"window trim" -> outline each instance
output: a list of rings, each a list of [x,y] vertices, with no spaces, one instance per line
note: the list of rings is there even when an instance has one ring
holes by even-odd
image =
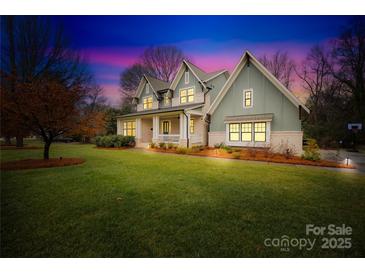
[[[190,135],[194,135],[195,133],[195,120],[194,118],[190,118],[189,125],[189,131]],[[193,132],[192,130],[193,128]]]
[[[240,136],[241,137],[240,140],[242,142],[252,142],[253,138],[253,122],[241,122],[240,125],[241,126],[240,131],[241,129]],[[243,140],[243,133],[251,133],[250,134],[250,140]],[[243,131],[243,125],[245,124],[249,124],[250,126],[250,130],[249,132],[247,131]]]
[[[243,90],[243,108],[252,108],[253,106],[253,89],[251,88],[252,89],[247,89]],[[249,92],[251,93],[251,104],[250,106],[246,106],[246,93]]]
[[[136,121],[134,120],[125,120],[127,121],[123,121],[122,132],[123,134],[121,135],[126,136],[131,136],[136,137]],[[132,134],[133,135],[128,135],[128,130],[130,130]],[[128,124],[131,124],[131,127],[128,127]],[[126,128],[125,126],[126,124]],[[133,133],[134,131],[134,135]]]
[[[179,100],[180,104],[189,104],[194,103],[196,95],[195,88],[195,86],[190,86],[192,87],[188,87],[180,88],[179,91]],[[186,102],[182,103],[181,100],[182,96],[181,98],[181,91],[182,91],[185,90],[187,91],[186,96]],[[188,91],[189,89],[193,89],[193,99],[190,103],[188,100],[189,94],[188,96]]]
[[[170,104],[171,102],[171,98],[170,98],[167,96],[168,94],[166,91],[163,96],[163,105],[166,106]],[[167,104],[166,99],[168,99],[168,103]]]
[[[229,123],[228,126],[229,131],[228,134],[229,138],[229,142],[241,142],[241,136],[240,138],[241,131],[240,126],[241,128],[241,123],[237,122],[239,123]],[[238,140],[232,140],[231,137],[231,133],[239,133],[238,134]],[[234,131],[232,132],[231,129],[231,125],[238,125],[238,132]]]
[[[189,84],[190,79],[190,75],[188,69],[187,72],[186,70],[184,74],[185,80],[185,84]]]
[[[265,147],[270,146],[271,142],[271,125],[272,121],[270,120],[262,119],[264,120],[259,119],[257,120],[242,120],[225,122],[225,143],[230,146],[252,147]],[[255,137],[254,124],[256,123],[265,123],[265,141],[255,141]],[[242,124],[244,124],[245,123],[251,123],[252,125],[252,140],[250,141],[242,141]],[[239,124],[239,141],[235,141],[230,139],[230,124]]]
[[[261,143],[266,142],[267,136],[266,138],[267,130],[267,126],[266,122],[261,122],[261,121],[259,122],[253,122],[254,141],[255,143],[257,142]],[[265,138],[264,139],[263,141],[256,141],[256,133],[264,133]],[[264,124],[264,131],[256,131],[256,126],[254,125],[258,124],[262,124],[260,123]]]
[[[163,135],[169,135],[171,134],[171,120],[162,120],[161,123],[161,131]],[[168,122],[168,132],[169,133],[165,134],[163,130],[164,128],[163,129],[164,122]]]
[[[147,96],[144,96],[142,99],[142,104],[143,110],[149,110],[153,108],[153,96],[151,95]],[[147,98],[151,98],[151,107],[149,108],[145,108],[144,98],[145,99],[149,99]],[[147,104],[148,106],[148,101]]]

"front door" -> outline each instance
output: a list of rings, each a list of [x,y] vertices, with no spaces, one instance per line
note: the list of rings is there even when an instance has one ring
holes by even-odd
[[[170,122],[168,121],[163,121],[162,128],[163,126],[163,134],[169,134],[170,132],[169,133],[170,127]]]

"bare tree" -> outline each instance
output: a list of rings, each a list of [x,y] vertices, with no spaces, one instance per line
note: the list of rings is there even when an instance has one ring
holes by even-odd
[[[307,103],[311,110],[310,118],[315,124],[318,120],[318,114],[320,106],[322,102],[322,96],[325,90],[329,88],[333,81],[332,72],[332,67],[329,60],[329,53],[324,50],[324,48],[317,45],[312,48],[303,63],[301,72],[297,72],[298,77],[302,80],[304,89],[309,91],[310,95]]]
[[[169,82],[174,78],[180,65],[182,61],[185,57],[181,50],[174,46],[160,46],[158,47],[151,47],[146,49],[141,57],[142,63],[144,67],[158,78],[164,81]]]
[[[150,75],[151,73],[142,65],[138,63],[136,63],[122,72],[120,76],[120,83],[122,94],[130,97],[137,88],[141,78],[142,78],[143,74],[145,74]]]
[[[123,101],[129,102],[131,97],[137,88],[141,78],[145,74],[169,82],[174,78],[181,63],[185,57],[182,51],[178,48],[174,46],[160,46],[158,47],[151,47],[146,49],[141,56],[137,63],[128,68],[121,73],[120,78],[120,83],[122,96]]]
[[[350,94],[353,103],[355,119],[360,119],[363,123],[365,120],[365,19],[359,16],[352,18],[349,25],[344,30],[339,38],[335,41],[332,55],[336,64],[333,71],[335,78],[339,80]]]
[[[268,56],[264,55],[264,56],[260,58],[260,62],[282,83],[285,87],[290,88],[293,79],[292,78],[294,73],[295,65],[294,60],[290,59],[287,53],[288,52],[282,52],[279,50],[271,56]]]

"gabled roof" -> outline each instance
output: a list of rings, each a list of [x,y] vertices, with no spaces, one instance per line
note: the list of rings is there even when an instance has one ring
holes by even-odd
[[[184,67],[185,65],[191,70],[193,74],[198,80],[202,85],[205,89],[206,87],[206,82],[207,82],[224,73],[229,73],[224,69],[208,73],[203,70],[189,61],[185,60],[183,60],[182,64],[181,64],[175,77],[170,86],[170,89],[175,89],[178,83],[183,75],[184,70],[185,71]]]
[[[208,111],[209,114],[212,114],[216,109],[238,76],[241,71],[245,66],[248,61],[258,69],[262,74],[268,78],[271,83],[297,107],[301,106],[306,112],[310,112],[308,108],[291,92],[270,72],[247,50],[241,57],[239,62],[234,69],[232,73],[220,91],[211,105]]]
[[[139,97],[141,94],[143,90],[144,82],[148,82],[151,87],[153,92],[156,96],[158,99],[158,91],[164,90],[169,88],[170,84],[171,83],[166,82],[161,80],[144,74],[140,81],[140,82],[137,89],[135,97]]]
[[[170,84],[169,82],[166,82],[156,78],[146,75],[145,76],[150,84],[156,92],[163,90],[165,90],[169,88]]]

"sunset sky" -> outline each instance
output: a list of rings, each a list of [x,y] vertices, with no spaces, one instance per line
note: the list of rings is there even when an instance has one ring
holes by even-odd
[[[98,82],[103,88],[106,96],[112,104],[117,104],[119,100],[119,75],[127,67],[135,62],[146,47],[161,45],[174,45],[182,49],[187,56],[198,66],[209,72],[218,69],[225,68],[231,71],[245,50],[249,50],[256,56],[269,55],[278,50],[287,51],[292,58],[299,64],[305,57],[310,47],[318,43],[327,42],[336,37],[348,19],[346,16],[63,16],[58,18],[63,24],[71,39],[73,47],[81,50]]]

